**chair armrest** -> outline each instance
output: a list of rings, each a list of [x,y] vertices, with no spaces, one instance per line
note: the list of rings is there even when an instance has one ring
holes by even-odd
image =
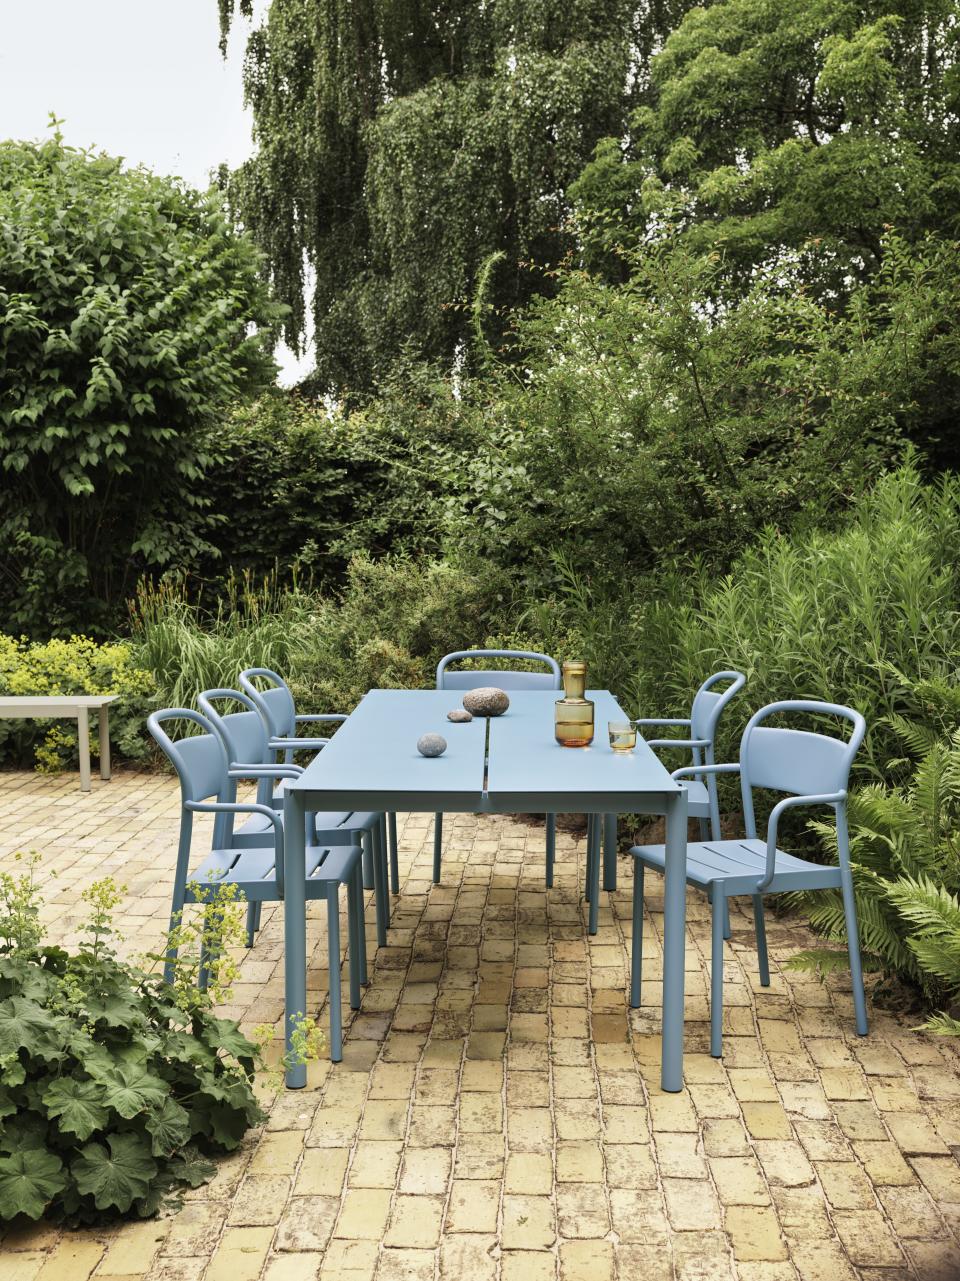
[[[668,748],[672,747],[681,748],[705,748],[710,746],[710,740],[701,739],[697,740],[691,739],[678,739],[665,738],[667,739],[644,740],[649,748]]]
[[[719,764],[683,767],[673,771],[671,776],[675,779],[684,775],[690,775],[732,773],[740,772],[740,763],[723,763]]]
[[[313,739],[292,737],[272,737],[269,741],[268,745],[271,750],[301,749],[306,750],[318,750],[330,742],[330,738],[317,738]]]
[[[692,724],[691,719],[649,718],[637,718],[632,723],[637,726],[651,726],[655,725],[674,726],[688,726]]]
[[[228,771],[229,777],[238,779],[245,778],[274,778],[279,779],[299,777],[304,771],[302,767],[294,765],[257,765],[238,763],[234,763]]]
[[[297,724],[322,721],[337,722],[345,722],[348,718],[347,714],[296,714],[295,719]]]
[[[835,805],[846,799],[847,791],[841,791],[836,793],[787,797],[776,804],[771,812],[768,820],[765,874],[757,884],[757,892],[762,892],[771,882],[775,873],[778,825],[781,816],[787,809],[799,806],[809,806],[829,804]]]
[[[282,817],[268,806],[257,803],[219,802],[204,802],[186,801],[185,808],[191,811],[205,813],[245,813],[258,814],[270,820],[274,830],[275,868],[278,890],[282,899],[283,891],[284,833]]]

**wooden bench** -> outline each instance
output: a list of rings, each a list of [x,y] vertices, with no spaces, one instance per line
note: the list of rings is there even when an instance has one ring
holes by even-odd
[[[108,713],[109,704],[117,699],[119,695],[54,695],[42,696],[0,697],[0,719],[51,719],[68,718],[77,720],[81,791],[91,791],[89,712],[96,710],[99,718],[100,776],[107,781],[111,776]]]

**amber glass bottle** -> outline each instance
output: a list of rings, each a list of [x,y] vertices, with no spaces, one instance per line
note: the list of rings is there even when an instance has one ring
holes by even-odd
[[[564,698],[555,703],[555,738],[564,747],[585,747],[592,742],[594,735],[594,703],[585,697],[586,677],[586,663],[581,660],[567,660],[562,666]]]

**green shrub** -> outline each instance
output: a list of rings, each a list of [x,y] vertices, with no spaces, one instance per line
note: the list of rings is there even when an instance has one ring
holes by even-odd
[[[907,711],[922,720],[923,708],[917,706],[917,682],[954,673],[960,648],[960,478],[948,477],[926,486],[910,462],[858,501],[846,526],[834,532],[814,532],[791,538],[770,530],[735,564],[728,575],[712,585],[704,575],[673,581],[666,599],[637,602],[625,640],[637,654],[636,683],[640,706],[676,715],[688,706],[692,692],[710,671],[733,667],[747,674],[746,690],[721,723],[720,759],[735,759],[742,727],[753,709],[782,698],[817,698],[849,704],[864,714],[869,730],[856,766],[857,776],[885,782],[899,749],[892,718]]]
[[[209,536],[219,555],[201,561],[198,572],[209,581],[248,571],[258,578],[276,569],[285,582],[298,574],[318,587],[331,588],[343,580],[349,559],[358,553],[378,557],[405,549],[420,556],[438,554],[444,541],[449,507],[464,485],[464,461],[477,431],[476,414],[453,394],[452,385],[428,367],[412,366],[403,371],[363,408],[346,413],[294,392],[273,392],[233,411],[218,436],[219,457],[208,469],[203,486],[214,510],[223,515],[223,523]]]
[[[852,793],[849,804],[851,859],[861,942],[867,965],[916,983],[929,1005],[944,1006],[960,995],[960,718],[959,671],[949,681],[922,681],[918,691],[927,719],[918,725],[897,717],[893,727],[908,753],[916,757],[902,786],[891,788],[875,783]],[[845,942],[843,906],[839,890],[796,896],[814,927],[830,941]],[[794,968],[834,968],[846,965],[846,953],[814,949],[791,959]],[[948,1011],[933,1018],[928,1026],[943,1033],[960,1034],[960,1021]],[[836,858],[835,830],[831,824],[813,824]],[[929,729],[931,721],[940,721],[939,731]]]
[[[96,883],[83,896],[91,913],[76,953],[43,944],[39,920],[40,893],[34,856],[21,875],[0,874],[0,1222],[48,1217],[89,1224],[120,1215],[152,1216],[180,1187],[204,1184],[216,1170],[206,1157],[237,1147],[248,1127],[263,1119],[251,1083],[261,1052],[233,1021],[215,1017],[212,1001],[223,997],[233,973],[227,947],[243,938],[243,908],[222,888],[202,910],[200,923],[176,931],[182,948],[202,937],[214,956],[213,982],[207,994],[198,991],[196,962],[178,961],[175,984],[167,985],[157,971],[161,956],[148,969],[117,959],[111,914],[122,895],[111,879]]]
[[[37,643],[0,634],[0,696],[119,694],[119,700],[110,707],[111,744],[125,759],[144,759],[149,753],[144,725],[146,717],[155,704],[156,685],[151,673],[135,663],[130,644],[120,642],[100,644],[83,635]],[[0,721],[0,756],[21,765],[32,756],[39,770],[52,773],[74,764],[77,759],[77,733],[67,721]],[[93,753],[99,752],[98,733],[90,733]]]
[[[75,629],[109,631],[143,568],[189,565],[210,548],[209,533],[216,521],[198,481],[214,454],[218,420],[228,405],[272,382],[271,327],[279,315],[259,274],[260,258],[251,241],[232,227],[219,200],[99,153],[69,149],[57,132],[44,143],[0,142],[0,471],[0,605],[8,625],[34,635],[68,634]]]
[[[251,580],[233,584],[209,614],[177,583],[142,589],[132,613],[134,653],[138,664],[149,671],[157,682],[159,700],[168,705],[192,706],[199,691],[215,686],[235,686],[239,671],[248,666],[267,666],[283,674],[304,706],[318,710],[350,710],[371,686],[413,688],[433,685],[435,664],[449,650],[484,644],[503,630],[503,620],[512,617],[513,604],[495,570],[466,570],[448,562],[389,556],[378,561],[359,555],[350,560],[344,585],[336,594],[322,594],[280,588],[272,581],[255,588]]]

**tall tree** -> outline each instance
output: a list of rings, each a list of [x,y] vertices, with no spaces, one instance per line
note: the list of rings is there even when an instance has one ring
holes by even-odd
[[[748,289],[757,263],[773,263],[785,249],[805,254],[809,285],[842,302],[856,282],[877,272],[887,226],[914,242],[930,230],[955,235],[960,225],[960,67],[960,6],[956,0],[721,0],[686,14],[652,63],[650,99],[635,110],[625,133],[604,140],[572,193],[588,223],[601,227],[601,244],[644,241],[680,227],[690,247],[721,251],[730,270],[726,278]]]
[[[103,154],[70,149],[58,132],[42,143],[0,142],[0,612],[8,629],[37,634],[110,629],[139,572],[190,564],[213,548],[208,539],[215,521],[199,481],[217,450],[216,435],[226,407],[274,382],[276,370],[271,354],[279,312],[263,282],[259,253],[246,235],[238,235],[215,193],[206,195]]]
[[[285,336],[299,348],[308,330],[307,288],[310,284],[318,386],[335,392],[372,386],[406,348],[418,356],[453,361],[470,323],[465,306],[484,262],[495,250],[503,253],[485,286],[494,310],[522,304],[544,281],[523,268],[526,261],[555,262],[568,246],[566,190],[603,136],[622,130],[628,111],[646,92],[648,59],[690,4],[682,0],[501,0],[272,0],[266,20],[249,35],[245,67],[246,96],[253,110],[256,153],[229,180],[235,206],[265,252],[276,292],[291,308]],[[218,0],[224,37],[236,10],[250,16],[251,0]]]

